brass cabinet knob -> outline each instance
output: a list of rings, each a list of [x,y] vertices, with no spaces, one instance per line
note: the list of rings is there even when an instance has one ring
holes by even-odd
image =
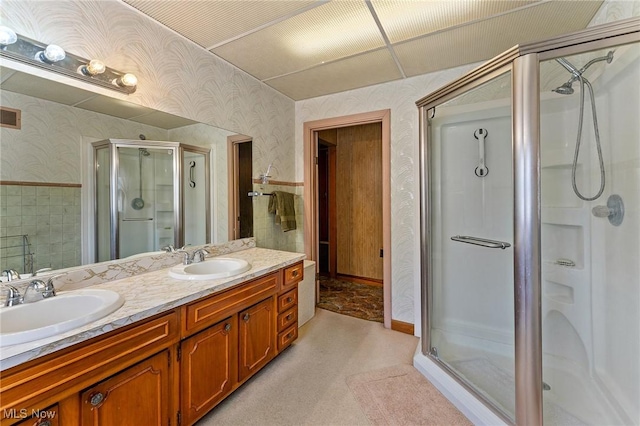
[[[104,394],[100,392],[99,392],[90,396],[90,401],[89,401],[92,406],[97,406],[101,404],[103,402],[104,398]]]

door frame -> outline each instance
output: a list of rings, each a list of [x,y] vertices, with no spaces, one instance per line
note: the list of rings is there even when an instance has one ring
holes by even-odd
[[[229,241],[238,239],[240,231],[238,224],[239,207],[238,180],[238,145],[242,143],[253,142],[253,138],[245,135],[237,134],[227,137],[227,165],[228,203],[228,237]]]
[[[308,195],[304,197],[304,231],[305,253],[309,259],[318,261],[318,188],[316,163],[317,151],[317,131],[373,123],[381,123],[382,129],[382,198],[383,212],[382,216],[383,238],[383,278],[384,328],[391,328],[391,255],[391,206],[390,183],[390,109],[369,112],[305,122],[303,131],[304,143],[304,194]],[[316,261],[316,272],[319,264]]]

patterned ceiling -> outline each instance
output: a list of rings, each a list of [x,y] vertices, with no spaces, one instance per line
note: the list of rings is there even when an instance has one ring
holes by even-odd
[[[414,76],[489,59],[514,45],[543,39],[585,28],[601,6],[601,0],[544,0],[528,1],[504,0],[208,0],[122,0],[130,5],[296,101]]]

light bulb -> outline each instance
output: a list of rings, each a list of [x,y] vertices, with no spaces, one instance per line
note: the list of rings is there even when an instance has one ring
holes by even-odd
[[[4,26],[0,26],[0,46],[4,46],[12,44],[16,42],[17,40],[17,35],[11,28]]]
[[[49,64],[63,60],[66,56],[65,51],[59,46],[51,44],[47,46],[45,50],[37,53],[35,58]]]
[[[134,75],[130,73],[126,73],[119,78],[114,81],[118,86],[123,87],[135,87],[137,84],[137,77]]]
[[[106,68],[105,64],[101,61],[95,59],[90,61],[87,65],[80,66],[80,72],[85,75],[92,76],[103,73],[105,72]]]

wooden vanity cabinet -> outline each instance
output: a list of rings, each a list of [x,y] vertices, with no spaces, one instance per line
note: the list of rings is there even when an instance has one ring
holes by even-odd
[[[237,315],[234,315],[182,341],[180,348],[180,371],[181,417],[185,424],[192,424],[210,410],[233,390],[237,382],[237,370],[238,326]]]
[[[297,284],[303,277],[302,261],[290,266],[196,301],[81,343],[3,371],[0,383],[0,424],[25,426],[92,425],[191,425],[258,371],[297,338]],[[48,416],[37,417],[38,410]]]
[[[124,374],[129,376],[136,366],[144,365],[159,352],[164,363],[170,364],[169,355],[179,338],[179,318],[177,310],[167,312],[59,351],[3,371],[0,383],[0,424],[12,425],[30,416],[44,407],[57,406],[59,414],[49,420],[71,425],[82,424],[82,408],[81,397],[86,390]],[[171,399],[171,370],[153,364],[152,370],[161,372],[155,376],[150,372],[141,379],[146,385],[142,388],[136,385],[129,393],[138,395],[150,404],[157,406],[162,405],[167,412],[166,419],[158,424],[166,424],[169,420],[169,411],[178,411],[175,401]],[[146,377],[155,377],[153,384],[162,388],[162,393],[152,386]],[[132,410],[128,415],[138,418],[137,410]],[[106,398],[107,401],[117,401],[120,397]],[[159,394],[163,401],[154,400]],[[120,422],[112,423],[101,424],[126,424]]]
[[[138,424],[153,425],[169,425],[171,421],[170,356],[169,350],[165,350],[87,389],[81,393],[81,426],[134,425]]]
[[[265,300],[239,313],[239,381],[243,381],[252,375],[273,359],[276,354],[276,309],[274,296]]]

